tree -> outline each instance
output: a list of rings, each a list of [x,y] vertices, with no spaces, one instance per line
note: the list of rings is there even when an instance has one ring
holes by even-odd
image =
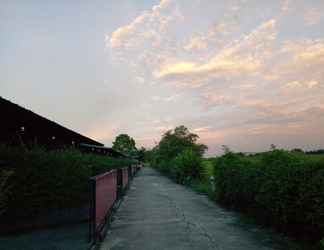
[[[299,153],[303,153],[305,152],[301,149],[299,148],[295,148],[290,151],[292,152]]]
[[[147,153],[148,158],[153,167],[157,167],[162,172],[176,179],[180,184],[185,182],[202,177],[202,156],[207,149],[206,145],[197,142],[199,138],[196,134],[192,133],[184,126],[179,126],[164,133],[158,145],[157,145]]]
[[[175,167],[175,171],[174,169],[175,176],[174,176],[179,183],[185,183],[186,180],[197,179],[201,178],[203,171],[202,160],[200,156],[195,152],[191,149],[185,149],[182,153],[177,156],[174,161]]]
[[[144,147],[141,147],[137,152],[137,159],[142,162],[146,161],[145,160],[147,151],[146,150]]]
[[[132,157],[136,157],[137,151],[135,140],[128,135],[126,134],[122,134],[118,135],[113,143],[113,144],[112,148],[120,152]]]
[[[199,136],[195,134],[190,132],[184,125],[176,127],[174,130],[169,130],[163,135],[161,140],[158,145],[158,157],[165,160],[169,160],[174,158],[180,154],[186,149],[190,149],[194,152],[201,157],[207,149],[207,145],[197,143]]]

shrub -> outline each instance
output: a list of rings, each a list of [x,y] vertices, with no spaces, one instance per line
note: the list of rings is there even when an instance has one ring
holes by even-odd
[[[313,158],[299,152],[290,152],[276,149],[269,152],[264,153],[254,157],[242,156],[229,152],[215,161],[215,172],[217,199],[226,204],[252,213],[257,217],[262,219],[265,223],[269,223],[286,232],[290,232],[299,237],[314,238],[319,239],[323,237],[324,231],[324,159]]]
[[[83,206],[88,202],[89,191],[88,188],[88,180],[90,176],[99,174],[114,168],[122,167],[131,163],[130,161],[89,154],[85,154],[73,149],[68,149],[57,151],[47,151],[41,148],[26,149],[19,147],[8,147],[0,144],[0,159],[8,163],[7,170],[13,171],[10,177],[4,186],[5,188],[10,187],[10,194],[5,205],[6,211],[4,215],[6,219],[29,217],[35,216],[50,210],[54,210],[60,208],[71,208]]]
[[[200,179],[202,176],[202,172],[203,170],[201,157],[195,152],[191,149],[186,149],[174,159],[174,174],[177,181],[177,182],[182,183],[188,182],[193,179]]]
[[[9,177],[14,173],[11,171],[0,170],[0,215],[4,212],[7,206],[7,200],[9,191],[9,187],[6,185]]]

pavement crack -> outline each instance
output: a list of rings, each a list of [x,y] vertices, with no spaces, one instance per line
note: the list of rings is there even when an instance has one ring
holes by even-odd
[[[212,249],[221,250],[221,249],[211,236],[205,229],[206,228],[201,227],[197,224],[190,221],[187,217],[183,208],[178,205],[176,201],[169,196],[165,190],[161,189],[161,191],[162,191],[160,195],[166,198],[169,202],[175,209],[182,219],[183,222],[185,223],[187,232],[188,232],[187,237],[189,244],[190,242],[191,247],[193,247],[192,241],[190,237],[189,238],[190,234],[195,233],[196,233],[197,230],[201,236],[206,237],[210,244]],[[192,227],[197,229],[196,231],[192,231]]]

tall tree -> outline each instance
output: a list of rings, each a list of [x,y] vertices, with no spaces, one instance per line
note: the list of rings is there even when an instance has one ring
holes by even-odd
[[[141,147],[141,148],[137,150],[137,159],[142,162],[143,162],[147,159],[145,159],[147,151],[146,150],[144,147]]]
[[[114,142],[112,148],[127,155],[132,157],[136,157],[137,151],[135,140],[128,135],[126,134],[121,134],[116,137]]]
[[[201,157],[207,149],[207,145],[197,143],[199,136],[195,134],[190,132],[184,125],[176,127],[174,130],[167,131],[163,136],[157,147],[159,156],[159,158],[166,159],[172,159],[183,152],[185,149],[190,149],[196,153]]]

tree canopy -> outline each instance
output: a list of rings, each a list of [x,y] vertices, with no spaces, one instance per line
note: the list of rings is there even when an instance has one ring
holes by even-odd
[[[128,156],[135,157],[137,153],[137,150],[135,141],[133,138],[126,134],[121,134],[116,137],[114,142],[112,148],[118,151],[127,155]]]
[[[167,131],[163,136],[157,147],[159,158],[166,159],[172,159],[183,152],[185,150],[189,148],[190,149],[200,156],[202,156],[207,149],[207,145],[197,143],[199,136],[195,134],[190,132],[185,126],[181,125],[172,130]]]
[[[180,183],[185,183],[194,179],[200,179],[203,173],[202,166],[202,156],[207,149],[206,145],[198,143],[199,135],[190,132],[186,127],[182,125],[175,128],[164,133],[158,145],[151,150],[146,152],[146,159],[149,160],[153,167],[155,167],[164,173],[170,176]]]
[[[144,147],[141,147],[141,148],[137,150],[137,159],[142,162],[146,161],[145,160],[146,155],[147,151]]]

